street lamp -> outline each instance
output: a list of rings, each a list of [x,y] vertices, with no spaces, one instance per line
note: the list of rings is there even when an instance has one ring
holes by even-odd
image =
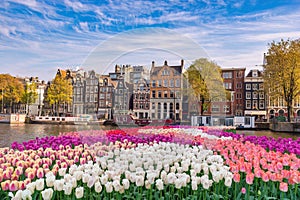
[[[4,99],[3,92],[3,88],[1,89],[2,95],[2,109],[1,113],[4,113]]]

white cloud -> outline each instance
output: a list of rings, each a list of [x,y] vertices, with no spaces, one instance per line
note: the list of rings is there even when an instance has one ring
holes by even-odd
[[[38,2],[37,4],[36,0],[10,0],[8,1],[24,5],[29,7],[30,8],[34,9],[35,10],[38,6]]]

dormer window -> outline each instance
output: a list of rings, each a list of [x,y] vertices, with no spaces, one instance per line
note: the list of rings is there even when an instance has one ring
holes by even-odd
[[[253,71],[252,73],[253,77],[257,77],[258,75],[257,71]]]
[[[163,76],[169,76],[170,75],[169,70],[165,69],[164,69],[162,73]]]

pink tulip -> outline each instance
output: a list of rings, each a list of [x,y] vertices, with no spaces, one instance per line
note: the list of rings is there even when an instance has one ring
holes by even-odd
[[[233,176],[233,181],[237,183],[241,182],[240,181],[240,174],[238,173],[234,173]]]
[[[1,187],[3,191],[9,190],[10,182],[12,181],[9,180],[5,180],[7,181],[1,182]]]
[[[39,178],[43,178],[44,176],[44,169],[42,168],[38,168],[36,174],[37,177]]]
[[[9,184],[9,190],[13,192],[18,190],[19,189],[19,185],[18,181],[15,180],[13,181]]]
[[[19,181],[19,186],[17,187],[21,190],[24,190],[26,187],[25,181]]]
[[[252,173],[248,173],[246,176],[246,183],[250,185],[253,184],[254,176],[254,174]]]
[[[246,193],[246,188],[244,186],[241,190],[241,193],[244,194]]]
[[[280,191],[285,192],[289,191],[288,190],[288,184],[284,182],[280,182],[280,186],[279,187]]]

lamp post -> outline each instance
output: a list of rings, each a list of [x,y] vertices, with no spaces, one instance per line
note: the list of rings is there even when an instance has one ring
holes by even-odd
[[[4,100],[3,91],[3,87],[1,91],[2,91],[2,108],[1,113],[5,112],[4,111]]]

